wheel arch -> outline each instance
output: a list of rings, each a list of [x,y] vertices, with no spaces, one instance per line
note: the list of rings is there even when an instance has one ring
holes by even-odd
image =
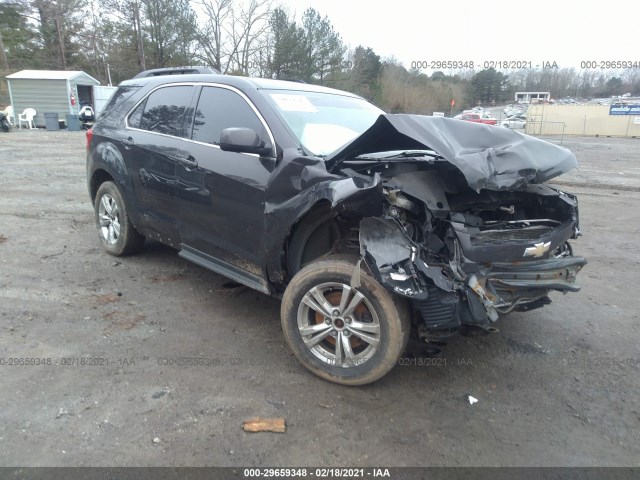
[[[91,174],[89,182],[89,186],[90,198],[93,206],[95,207],[96,196],[101,185],[109,181],[113,182],[121,193],[123,200],[129,211],[129,217],[133,225],[143,233],[145,225],[141,213],[138,209],[138,205],[131,191],[130,182],[120,176],[117,172],[113,172],[101,165],[95,168]]]
[[[306,263],[331,251],[335,243],[340,237],[340,230],[337,224],[337,214],[333,211],[329,200],[324,199],[317,202],[302,215],[292,226],[283,246],[284,256],[284,264],[290,280]]]
[[[114,178],[111,174],[102,168],[97,168],[92,174],[90,181],[90,190],[91,200],[94,204],[96,196],[98,190],[103,183],[107,181],[111,181],[115,183]]]

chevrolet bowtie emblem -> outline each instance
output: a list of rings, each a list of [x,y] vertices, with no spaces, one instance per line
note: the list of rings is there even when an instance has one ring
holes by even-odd
[[[535,243],[533,247],[526,248],[523,256],[527,256],[540,257],[544,255],[544,253],[548,252],[550,248],[550,242],[544,243]]]

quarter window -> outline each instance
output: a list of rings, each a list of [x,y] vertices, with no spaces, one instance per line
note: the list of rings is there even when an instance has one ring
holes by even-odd
[[[143,102],[139,104],[129,116],[128,123],[130,127],[136,128],[140,128],[140,124],[143,110],[144,108],[145,102]]]

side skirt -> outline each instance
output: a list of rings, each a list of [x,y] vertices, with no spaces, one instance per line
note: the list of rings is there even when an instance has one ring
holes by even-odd
[[[245,285],[251,288],[266,294],[272,294],[269,284],[263,279],[251,273],[245,271],[237,267],[205,253],[186,245],[182,244],[178,255],[198,265],[220,274],[232,280]]]

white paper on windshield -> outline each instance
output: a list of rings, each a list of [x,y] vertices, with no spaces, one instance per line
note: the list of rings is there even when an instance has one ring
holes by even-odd
[[[318,111],[306,96],[299,95],[277,94],[271,94],[271,98],[275,101],[279,108],[284,111],[303,112],[310,112],[317,113]]]

